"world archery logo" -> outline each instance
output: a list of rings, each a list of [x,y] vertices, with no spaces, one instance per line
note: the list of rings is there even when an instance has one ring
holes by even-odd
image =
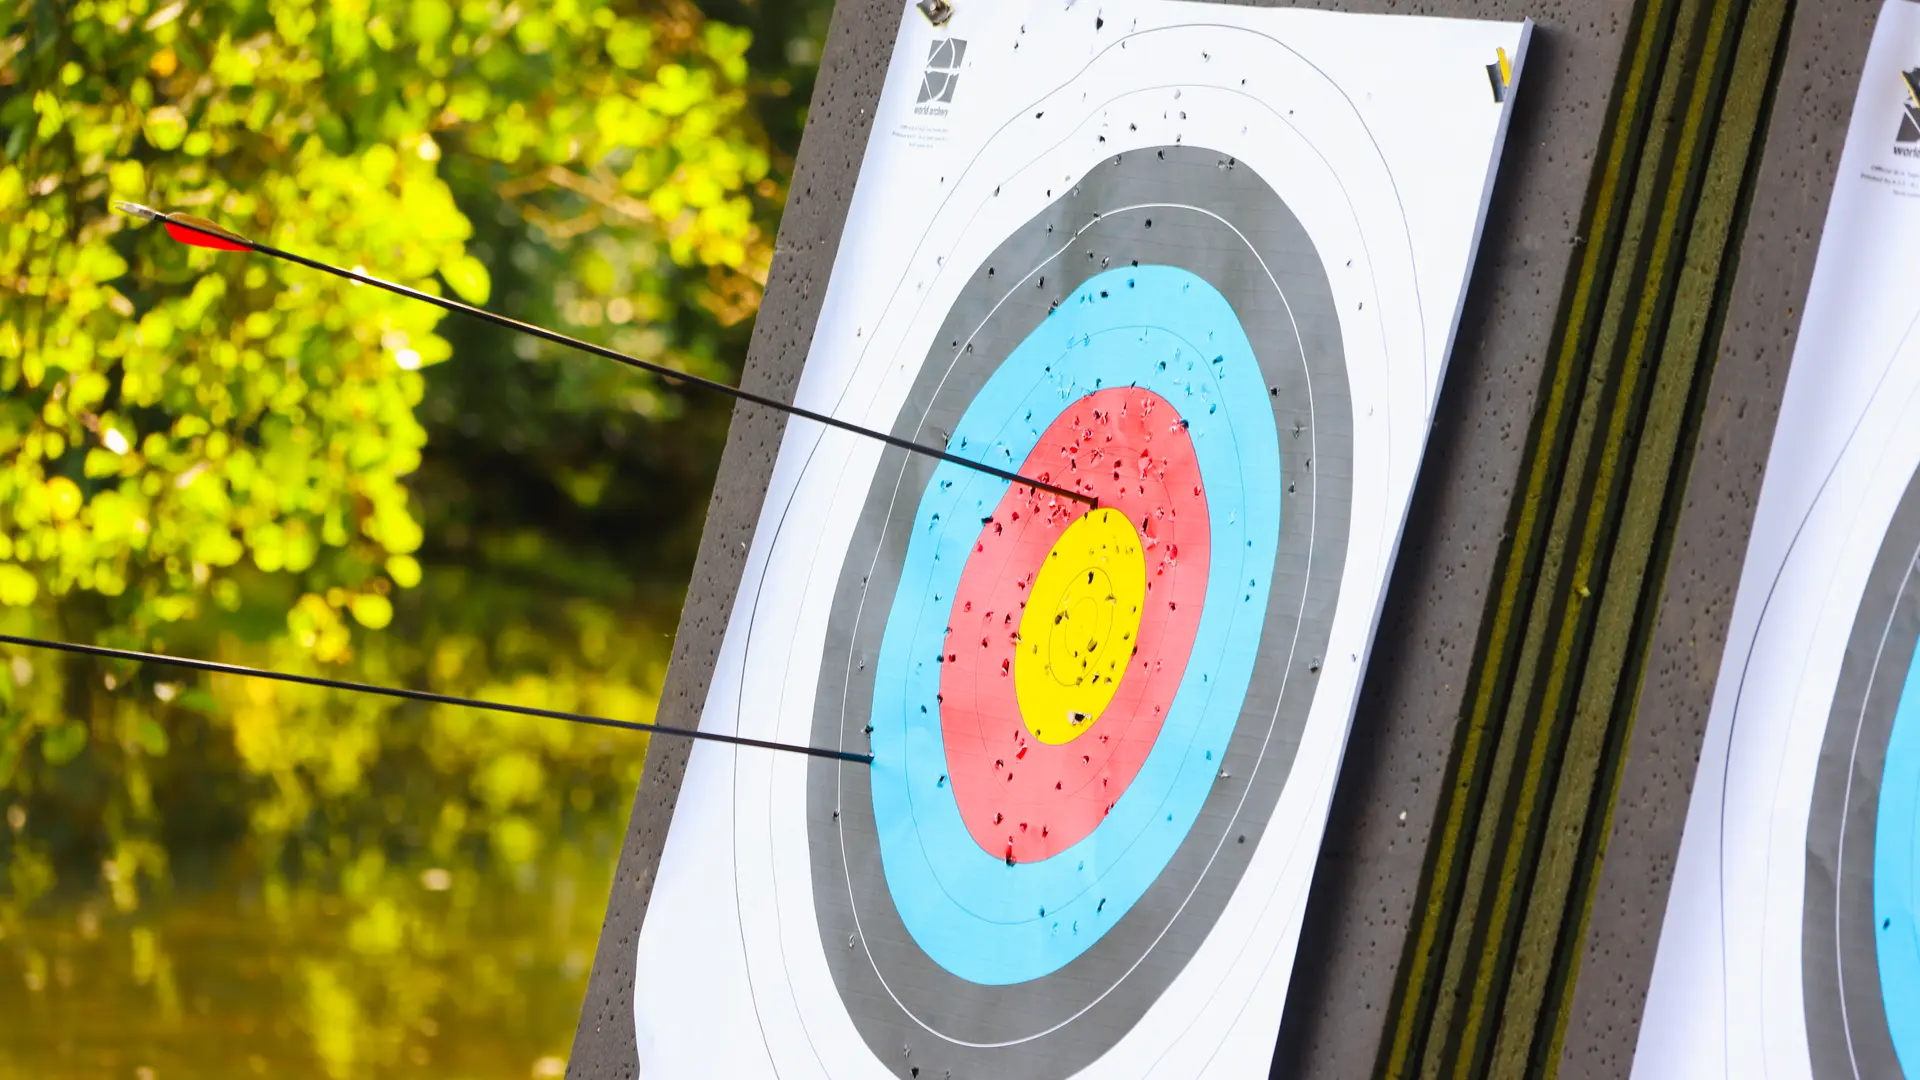
[[[966,41],[956,38],[946,38],[933,41],[916,102],[921,105],[951,103],[967,45]]]
[[[1907,96],[1905,108],[1896,142],[1902,144],[1920,143],[1920,67],[1903,73],[1902,77]]]

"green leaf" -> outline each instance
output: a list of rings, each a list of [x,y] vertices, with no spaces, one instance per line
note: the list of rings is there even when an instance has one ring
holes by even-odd
[[[143,718],[138,722],[135,732],[138,743],[150,756],[159,757],[167,754],[169,747],[169,740],[165,730],[158,722],[150,718]]]
[[[145,197],[146,193],[145,173],[141,164],[134,160],[123,160],[109,167],[108,174],[112,195],[129,199],[140,199]]]
[[[160,150],[173,150],[181,144],[187,134],[187,122],[185,116],[177,107],[168,105],[157,107],[149,111],[142,127],[148,142]]]
[[[0,565],[0,605],[12,607],[23,607],[32,603],[38,594],[39,584],[36,578],[22,567],[9,563]]]
[[[417,560],[409,555],[398,554],[388,557],[385,566],[389,576],[400,588],[412,588],[418,585],[422,578],[422,570]]]
[[[387,626],[391,621],[393,614],[392,604],[386,597],[375,594],[361,594],[351,599],[350,610],[355,620],[369,629],[378,630]]]
[[[462,255],[443,266],[441,274],[451,288],[461,297],[471,304],[484,305],[490,296],[490,276],[484,264],[470,255]]]
[[[32,102],[35,112],[39,114],[40,119],[36,132],[39,139],[44,141],[49,139],[59,131],[63,122],[63,114],[58,95],[50,90],[42,90],[35,94]]]
[[[639,69],[648,57],[652,44],[652,35],[649,29],[636,21],[622,21],[610,31],[606,44],[607,53],[619,67],[631,70]]]
[[[410,6],[411,29],[415,39],[422,42],[438,42],[452,25],[452,10],[445,0],[415,0]]]
[[[88,744],[88,731],[86,726],[70,718],[45,731],[41,739],[41,754],[49,764],[57,766],[73,760]]]
[[[69,22],[41,2],[31,40],[0,34],[0,279],[0,409],[0,616],[19,629],[305,669],[643,718],[653,715],[670,638],[631,598],[683,573],[727,412],[663,383],[567,363],[373,289],[353,288],[266,261],[178,247],[160,230],[103,214],[107,197],[184,208],[247,233],[476,303],[490,303],[493,275],[517,316],[594,332],[615,347],[718,378],[733,378],[760,293],[815,51],[755,50],[755,79],[741,80],[749,40],[812,42],[831,0],[728,7],[754,32],[719,30],[693,6],[490,0],[89,0]],[[306,866],[348,887],[358,911],[422,866],[381,866],[385,837],[427,821],[433,858],[464,883],[493,835],[498,864],[550,858],[562,814],[617,813],[643,763],[587,732],[432,709],[426,724],[391,724],[388,703],[258,686],[108,688],[99,669],[0,659],[0,688],[22,675],[0,713],[0,849],[25,792],[58,804],[78,843],[113,859],[115,904],[166,882],[166,842],[221,798],[233,801],[244,865]],[[0,897],[0,916],[65,879],[30,844],[13,848],[13,893]],[[353,1049],[380,1032],[336,1023],[333,1075],[361,1075],[376,1062]],[[150,764],[196,783],[155,800]],[[554,481],[577,501],[561,521],[543,520]],[[395,958],[411,957],[417,916],[405,901]],[[415,550],[433,535],[436,574],[424,580]],[[384,923],[359,932],[361,945],[396,941]],[[592,187],[544,182],[555,164]],[[433,643],[364,628],[405,624]],[[619,522],[658,524],[634,540]],[[373,1000],[341,983],[346,1005]],[[668,190],[656,215],[642,200]]]
[[[540,846],[541,838],[538,832],[526,818],[518,815],[507,815],[495,824],[491,837],[496,852],[509,864],[521,864],[531,862]]]
[[[555,28],[551,18],[535,9],[524,15],[514,27],[514,33],[526,55],[546,52],[553,42]]]
[[[177,697],[174,704],[179,709],[210,715],[218,713],[221,707],[218,699],[209,691],[196,686]]]

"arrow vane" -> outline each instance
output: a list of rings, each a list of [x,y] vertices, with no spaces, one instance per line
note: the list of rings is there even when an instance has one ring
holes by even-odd
[[[726,384],[680,371],[450,299],[332,265],[245,238],[208,220],[180,213],[167,213],[134,203],[115,200],[112,207],[131,216],[162,223],[170,236],[181,243],[215,250],[255,252],[362,284],[368,285],[521,333],[655,374],[659,376],[863,436],[906,451],[930,457],[1095,508],[1099,501],[1093,496],[1022,475]]]

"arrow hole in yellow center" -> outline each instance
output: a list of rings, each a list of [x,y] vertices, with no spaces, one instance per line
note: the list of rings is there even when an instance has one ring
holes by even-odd
[[[1137,646],[1147,587],[1142,541],[1134,524],[1118,511],[1101,508],[1070,524],[1050,549],[1035,580],[1021,623],[1014,669],[1017,698],[1026,728],[1040,741],[1051,744],[1068,743],[1092,728],[1112,701]]]

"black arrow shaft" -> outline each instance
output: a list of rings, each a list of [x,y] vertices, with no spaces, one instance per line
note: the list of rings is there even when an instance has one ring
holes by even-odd
[[[386,291],[660,376],[883,442],[888,445],[991,475],[1003,480],[1096,507],[1095,497],[869,428],[724,383],[677,370],[457,301],[326,263],[233,234],[209,230],[161,213],[155,217],[175,227],[220,240],[244,244],[252,251]]]
[[[487,701],[425,691],[390,687],[250,667],[233,664],[83,644],[0,634],[0,643],[48,651],[157,664],[212,673],[267,680],[437,704],[448,705],[605,727],[794,753],[867,765],[873,763],[870,755],[643,722],[618,720],[586,714]]]

